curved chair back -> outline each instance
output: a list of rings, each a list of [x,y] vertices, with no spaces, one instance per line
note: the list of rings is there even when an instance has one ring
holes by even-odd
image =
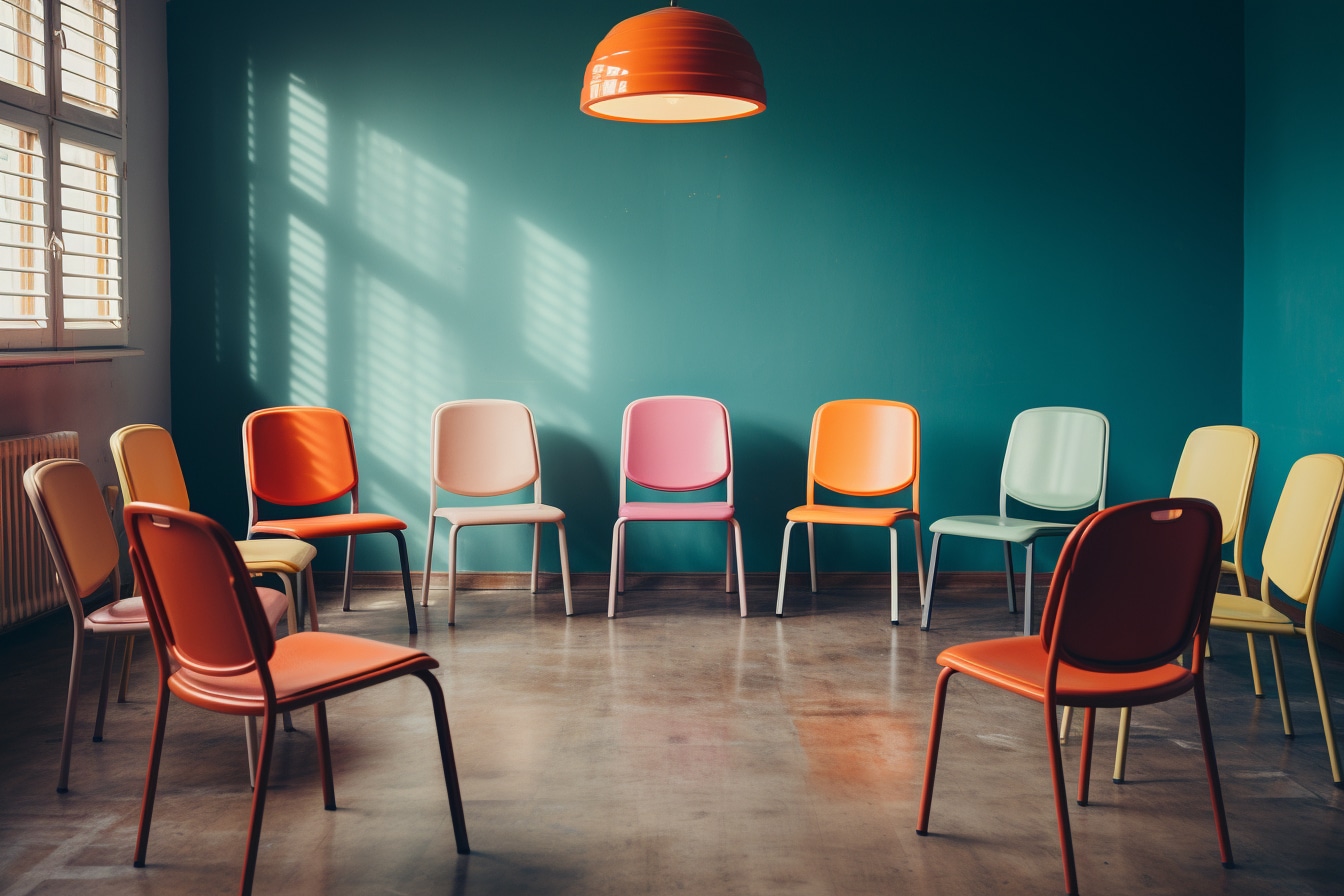
[[[919,468],[919,417],[914,407],[901,402],[871,399],[849,399],[829,402],[820,406],[814,414],[809,451],[807,501],[814,504],[814,482],[833,492],[849,495],[868,496],[890,494],[917,483]]]
[[[1300,458],[1291,468],[1272,519],[1262,555],[1264,573],[1261,589],[1267,595],[1270,581],[1292,600],[1308,605],[1308,613],[1312,613],[1333,541],[1344,485],[1344,458],[1330,454],[1317,454]]]
[[[245,470],[251,494],[273,504],[291,506],[320,504],[353,492],[359,483],[352,432],[347,418],[338,411],[328,408],[291,406],[262,409],[249,414],[243,424]]]
[[[1203,660],[1203,648],[1221,567],[1220,553],[1222,525],[1216,506],[1195,498],[1168,498],[1128,503],[1092,514],[1072,532],[1062,550],[1043,613],[1040,636],[1045,650],[1070,665],[1098,672],[1137,672],[1157,668],[1181,656],[1198,635],[1190,672],[1198,674]]]
[[[164,428],[151,424],[135,424],[118,429],[110,438],[110,444],[125,504],[136,501],[157,503],[185,509],[191,508],[185,481],[171,435]]]
[[[1107,418],[1099,412],[1073,407],[1044,407],[1023,411],[1014,419],[1005,454],[1001,482],[1000,516],[1007,516],[1007,496],[1035,508],[1054,511],[1080,510],[1095,505],[1104,508],[1108,457],[1109,425]]]
[[[622,478],[621,497],[624,502],[626,478],[644,487],[664,491],[694,491],[728,480],[728,502],[732,502],[732,455],[729,417],[725,406],[713,399],[687,396],[662,396],[637,400],[628,405],[624,415],[621,454]]]
[[[537,482],[534,500],[540,504],[540,468],[534,419],[529,409],[521,403],[507,400],[480,399],[446,402],[434,410],[431,428],[431,469],[434,486],[459,495],[482,497],[509,494]]]
[[[1170,493],[1170,497],[1195,497],[1210,501],[1218,508],[1223,523],[1222,544],[1236,540],[1239,546],[1244,535],[1258,452],[1259,438],[1255,432],[1245,427],[1230,425],[1217,425],[1197,428],[1188,437],[1179,462]]]
[[[25,489],[53,558],[61,585],[76,621],[85,617],[82,600],[91,596],[112,576],[119,591],[118,565],[120,554],[119,544],[96,480],[90,469],[78,460],[59,458],[38,461],[26,470],[23,479]]]

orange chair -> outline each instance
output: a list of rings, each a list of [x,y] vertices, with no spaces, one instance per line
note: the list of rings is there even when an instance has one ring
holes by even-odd
[[[244,463],[250,501],[249,538],[259,534],[308,540],[342,536],[348,537],[342,609],[349,611],[356,536],[389,531],[397,539],[410,634],[418,631],[411,588],[407,550],[402,530],[408,527],[402,520],[388,515],[359,511],[359,479],[352,432],[346,416],[333,409],[316,407],[277,407],[254,411],[243,422]],[[281,506],[311,506],[335,500],[349,494],[351,499],[351,512],[301,518],[260,520],[259,500]]]
[[[795,522],[807,524],[811,589],[817,591],[814,527],[815,523],[884,527],[890,530],[891,622],[898,625],[898,547],[896,522],[909,519],[913,523],[921,600],[924,594],[924,565],[919,510],[919,416],[911,404],[870,398],[831,401],[818,408],[813,419],[808,459],[806,504],[789,511],[784,532],[777,600],[776,615],[782,617],[790,535]],[[818,484],[834,493],[855,496],[884,496],[909,488],[911,507],[882,508],[841,506],[816,503],[815,489]]]
[[[1221,858],[1225,867],[1232,867],[1232,856],[1210,728],[1203,677],[1204,648],[1220,570],[1221,521],[1216,507],[1199,499],[1169,498],[1125,504],[1092,514],[1071,533],[1060,556],[1046,601],[1038,638],[1014,637],[963,644],[943,651],[936,660],[944,667],[936,686],[917,834],[927,834],[944,709],[950,677],[958,671],[1043,705],[1066,887],[1070,895],[1078,892],[1059,741],[1058,706],[1086,707],[1080,766],[1078,804],[1087,805],[1096,708],[1155,704],[1193,690]],[[1189,649],[1192,657],[1190,670],[1172,663]]]
[[[235,543],[223,528],[204,516],[164,505],[131,502],[124,511],[133,567],[142,587],[159,669],[158,699],[134,862],[136,867],[144,867],[171,690],[186,703],[215,712],[262,718],[263,731],[240,894],[247,895],[252,887],[273,750],[277,714],[313,706],[325,809],[336,809],[325,706],[330,699],[406,675],[418,676],[430,690],[458,854],[468,854],[469,847],[442,691],[432,672],[438,661],[421,651],[328,632],[301,632],[276,641]]]

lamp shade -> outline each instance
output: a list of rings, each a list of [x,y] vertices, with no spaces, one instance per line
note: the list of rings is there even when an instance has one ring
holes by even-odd
[[[720,18],[670,5],[619,22],[597,46],[588,67],[579,106],[583,112],[600,118],[649,123],[669,123],[725,120],[755,115],[765,109],[766,97],[763,74],[751,45],[731,24]]]

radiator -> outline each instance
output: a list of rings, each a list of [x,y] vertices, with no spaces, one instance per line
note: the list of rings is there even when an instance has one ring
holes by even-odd
[[[55,568],[34,513],[23,488],[23,475],[28,467],[40,460],[56,457],[78,458],[78,433],[67,431],[0,439],[0,602],[0,631],[4,631],[42,614],[66,606],[66,601],[56,576]]]

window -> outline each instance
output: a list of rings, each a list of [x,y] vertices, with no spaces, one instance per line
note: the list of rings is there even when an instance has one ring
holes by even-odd
[[[0,0],[0,350],[126,345],[125,271],[123,245],[124,145],[119,0]]]

